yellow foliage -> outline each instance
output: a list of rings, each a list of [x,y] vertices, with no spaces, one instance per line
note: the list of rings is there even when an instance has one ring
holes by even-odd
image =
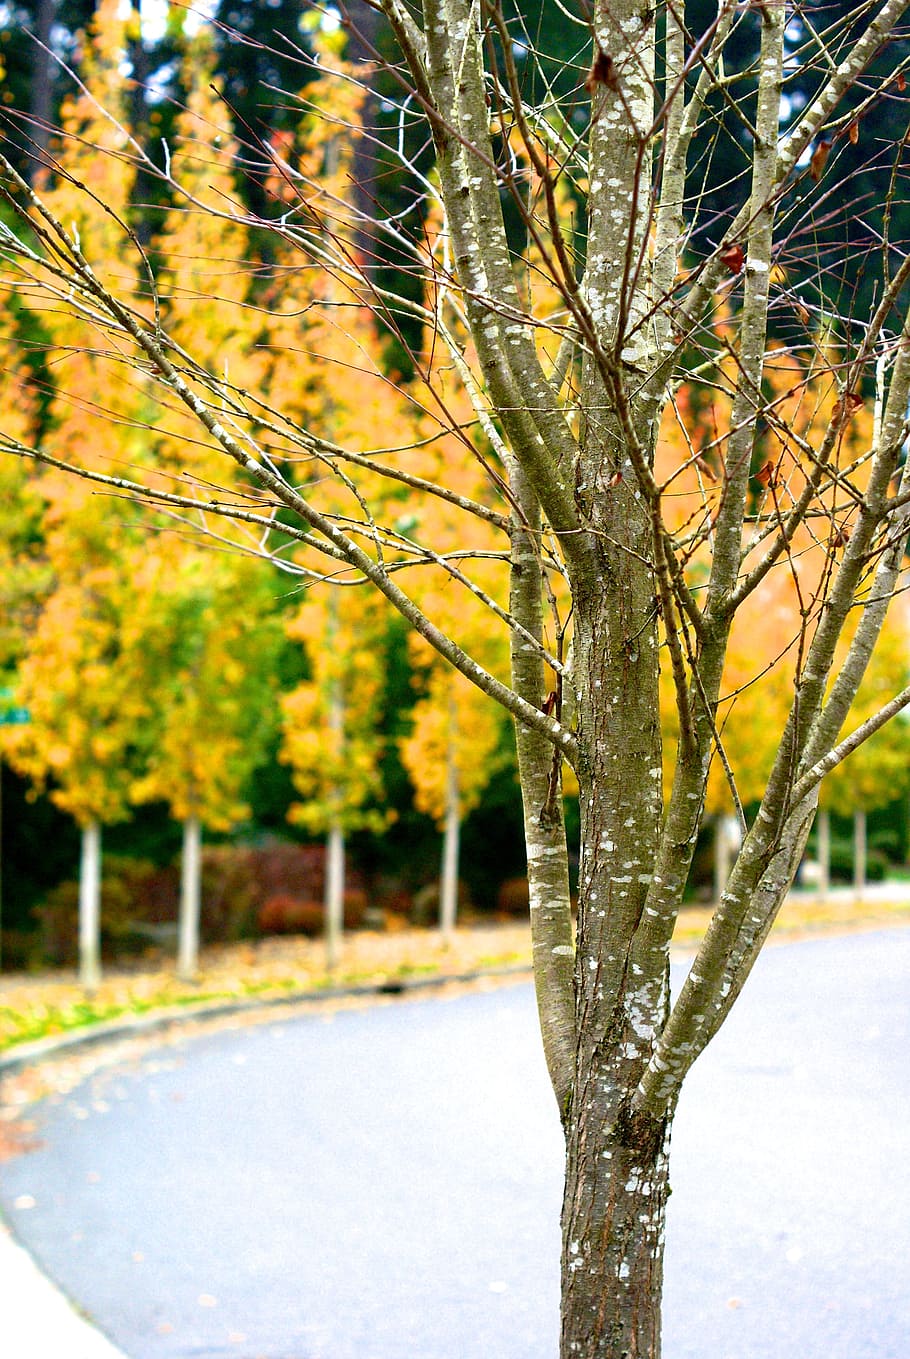
[[[303,800],[291,807],[288,819],[316,833],[340,823],[346,831],[366,826],[378,828],[389,820],[381,806],[382,786],[380,763],[383,750],[379,721],[384,682],[383,657],[388,620],[385,610],[365,588],[334,591],[327,587],[311,590],[287,628],[290,635],[304,644],[312,677],[282,699],[283,729],[281,758],[291,766],[295,786]]]
[[[502,719],[497,708],[472,683],[450,668],[436,665],[431,672],[426,695],[418,701],[413,711],[413,731],[400,744],[402,758],[415,789],[415,806],[442,826],[448,813],[451,788],[450,765],[454,760],[459,814],[465,817],[476,806],[496,766],[496,755],[502,739]]]

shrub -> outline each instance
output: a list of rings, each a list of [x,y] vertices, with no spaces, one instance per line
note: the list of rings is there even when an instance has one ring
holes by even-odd
[[[301,934],[311,937],[316,937],[323,933],[325,926],[325,909],[322,901],[296,896],[291,893],[278,892],[272,895],[264,901],[257,914],[257,924],[259,931],[265,934]],[[367,895],[362,889],[355,888],[345,891],[343,904],[345,929],[357,929],[362,925],[367,906]]]
[[[367,894],[361,887],[350,887],[345,890],[343,901],[344,927],[349,930],[356,930],[363,926],[368,907],[368,899]]]
[[[411,924],[422,927],[432,927],[438,924],[440,907],[440,885],[438,881],[433,881],[420,888],[414,895],[409,918]],[[459,879],[457,893],[457,907],[459,911],[466,910],[472,906],[470,892],[466,883]]]
[[[324,900],[326,851],[323,844],[304,845],[277,839],[271,839],[247,851],[259,899],[262,903],[272,896],[284,894],[316,902]],[[366,881],[357,870],[347,863],[345,873],[347,886],[351,890],[364,890]]]
[[[147,945],[147,938],[135,926],[176,919],[177,905],[177,878],[175,873],[160,869],[148,861],[110,854],[103,859],[101,891],[101,941],[103,955],[108,956],[135,951]],[[72,965],[78,958],[78,919],[79,883],[71,880],[56,886],[33,911],[39,927],[40,950],[47,962],[59,965]]]
[[[414,897],[412,892],[399,877],[386,876],[378,879],[373,885],[372,897],[376,906],[388,915],[404,918],[410,917],[414,902]]]
[[[254,855],[250,850],[230,845],[204,847],[202,854],[202,876],[200,932],[204,943],[231,942],[248,936],[254,932],[257,905],[261,896],[254,865]]]
[[[497,895],[497,910],[502,913],[511,916],[527,917],[530,905],[529,883],[526,877],[518,877],[505,880],[501,885]]]
[[[295,896],[289,893],[276,893],[266,899],[257,913],[257,927],[262,934],[302,934],[312,937],[318,936],[324,929],[324,908],[322,903],[314,900]]]

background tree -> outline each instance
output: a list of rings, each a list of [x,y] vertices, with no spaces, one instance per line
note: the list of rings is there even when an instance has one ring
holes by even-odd
[[[459,887],[460,831],[462,820],[475,808],[497,765],[497,753],[502,747],[502,720],[477,687],[449,667],[419,634],[411,634],[409,649],[420,694],[412,713],[412,731],[399,743],[403,762],[413,785],[417,809],[431,816],[443,833],[439,886],[439,924],[443,939],[450,939],[456,922]],[[458,508],[431,495],[414,493],[409,498],[409,513],[396,523],[404,547],[416,532],[449,562],[449,566],[424,561],[415,571],[410,593],[420,607],[493,673],[503,676],[507,667],[507,654],[501,635],[489,633],[487,600],[503,594],[502,550],[495,524],[476,516],[468,526]],[[409,460],[411,467],[431,484],[445,484],[450,491],[482,503],[490,501],[489,449],[482,434],[474,430],[475,415],[458,383],[445,373],[435,372],[433,355],[425,355],[424,365],[431,378],[425,389],[424,442]],[[470,565],[475,594],[453,588],[452,564],[458,557]],[[457,424],[461,437],[455,438],[432,417],[432,392],[444,400],[448,420]],[[477,456],[465,456],[473,447],[472,438],[478,440]],[[419,384],[414,397],[422,399]],[[502,610],[506,600],[495,600]],[[417,547],[418,562],[424,553]]]
[[[33,720],[8,738],[10,762],[39,789],[51,786],[54,802],[78,821],[82,835],[80,878],[80,976],[86,987],[96,985],[100,968],[100,827],[126,818],[145,703],[140,691],[131,692],[121,665],[121,626],[128,607],[129,557],[137,542],[136,511],[48,469],[36,486],[45,504],[45,554],[53,583],[18,674],[17,693]],[[125,29],[111,4],[101,7],[83,58],[84,88],[64,105],[61,134],[50,150],[56,176],[45,192],[55,211],[65,215],[88,249],[110,263],[117,258],[134,176],[122,156],[124,137],[113,120],[126,109],[119,71]],[[135,423],[149,403],[142,386],[94,344],[92,311],[73,314],[56,308],[41,318],[49,364],[66,366],[71,387],[53,393],[44,416],[58,448],[82,466],[96,454],[109,469],[132,457],[147,461]],[[91,194],[107,211],[98,217],[73,188],[72,177],[84,142],[111,153],[101,155],[92,178]],[[105,392],[112,418],[96,428],[94,394]],[[136,289],[138,261],[131,260],[120,274],[128,289]]]
[[[379,723],[384,677],[383,657],[388,626],[384,613],[362,589],[351,589],[338,598],[309,597],[289,625],[289,634],[305,646],[312,677],[283,698],[284,735],[282,756],[290,766],[301,801],[291,805],[289,820],[312,834],[326,834],[326,935],[329,967],[334,967],[339,959],[344,918],[344,840],[351,831],[367,828],[381,829],[387,818],[383,811],[380,763],[383,746]]]
[[[834,179],[833,141],[851,137],[859,112],[842,101],[855,92],[863,107],[902,76],[897,38],[906,0],[887,0],[843,23],[826,21],[793,62],[784,6],[724,6],[698,29],[634,0],[597,4],[574,24],[583,62],[564,71],[575,92],[560,100],[542,62],[535,83],[518,66],[516,26],[494,1],[427,0],[421,11],[380,0],[401,52],[402,114],[417,109],[433,151],[449,249],[440,257],[419,210],[373,222],[430,281],[418,293],[380,289],[351,246],[358,210],[349,195],[324,187],[340,160],[271,152],[285,191],[274,239],[317,277],[305,337],[315,345],[320,317],[355,325],[365,307],[422,322],[429,338],[411,353],[440,414],[448,408],[421,355],[444,350],[489,446],[484,458],[494,505],[412,471],[403,450],[419,429],[320,423],[302,407],[283,415],[274,390],[226,392],[207,359],[171,349],[166,329],[115,271],[5,164],[5,197],[22,224],[4,238],[11,278],[34,306],[49,296],[92,313],[102,341],[197,417],[200,437],[245,470],[251,489],[242,506],[214,492],[208,505],[260,528],[280,561],[294,542],[308,576],[371,583],[446,661],[515,717],[529,869],[535,973],[545,1054],[566,1136],[561,1354],[657,1356],[670,1129],[683,1079],[735,1003],[794,878],[816,809],[819,781],[910,700],[904,687],[842,739],[903,570],[910,488],[904,457],[910,389],[910,327],[901,305],[910,259],[897,240],[873,241],[863,259],[864,283],[877,275],[875,300],[864,316],[827,314],[822,352],[806,308],[804,366],[827,365],[830,394],[811,433],[787,428],[769,376],[780,360],[775,314],[792,305],[790,271],[824,275],[813,241]],[[710,766],[722,751],[717,721],[734,623],[783,575],[800,598],[791,704],[756,812],[750,818],[728,884],[678,997],[668,995],[668,949],[705,807]],[[686,379],[705,375],[729,397],[729,426],[713,453],[714,487],[662,471],[655,454],[663,412]],[[497,530],[510,594],[483,591],[459,551],[434,551],[430,522],[403,537],[393,489],[434,496]],[[453,588],[483,603],[511,641],[512,679],[506,685],[421,607],[409,583],[425,565],[448,569]],[[724,215],[713,223],[702,208],[718,100],[735,120],[750,162],[727,188]],[[560,784],[561,760],[571,763],[579,781],[581,855],[577,930],[573,938]],[[662,667],[671,674],[679,737],[664,797],[659,687]],[[185,513],[193,499],[135,476],[117,478],[118,489]],[[562,299],[562,312],[539,315],[525,281],[531,239],[535,268]],[[892,150],[884,218],[903,194],[900,147]],[[869,397],[875,418],[854,454],[844,437]],[[112,473],[37,449],[104,485]],[[793,121],[783,100],[797,85],[811,91]],[[580,229],[565,229],[566,182]],[[420,195],[432,191],[420,164],[410,165]],[[803,585],[797,563],[804,554],[814,563]],[[8,436],[5,446],[28,457],[24,442]]]
[[[122,666],[147,703],[142,767],[129,792],[133,802],[164,802],[183,830],[177,971],[182,978],[193,978],[198,966],[202,827],[225,833],[250,816],[245,794],[276,719],[275,656],[281,641],[281,622],[274,612],[274,581],[256,563],[240,556],[223,556],[214,561],[199,550],[165,540],[139,562],[130,583],[136,602],[126,621]]]
[[[425,682],[425,691],[414,706],[412,733],[400,743],[403,761],[415,789],[415,806],[432,817],[443,833],[439,888],[439,925],[443,939],[450,940],[456,924],[459,889],[460,829],[462,821],[476,806],[495,769],[502,733],[494,711],[471,684],[448,667],[432,664]]]
[[[910,739],[906,719],[902,717],[862,746],[824,781],[820,794],[820,817],[832,813],[854,818],[854,891],[861,898],[866,883],[867,819],[868,813],[905,795],[910,775]],[[898,600],[893,616],[883,630],[880,643],[858,695],[856,706],[857,719],[867,718],[880,708],[883,699],[905,685],[910,677],[906,610]],[[830,856],[830,831],[826,831],[822,847]],[[830,865],[822,863],[823,883],[830,880]]]
[[[77,820],[82,834],[79,909],[79,972],[82,985],[92,989],[100,978],[100,928],[101,828],[127,818],[142,737],[150,716],[147,694],[133,683],[128,667],[122,664],[122,626],[131,604],[129,588],[107,568],[79,562],[78,583],[61,583],[47,601],[18,673],[16,699],[31,712],[30,723],[8,730],[5,749],[12,765],[39,792],[49,787],[54,803]]]

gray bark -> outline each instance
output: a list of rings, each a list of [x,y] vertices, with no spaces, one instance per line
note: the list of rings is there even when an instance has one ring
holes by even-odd
[[[42,165],[49,142],[52,125],[53,93],[54,76],[56,68],[50,49],[51,37],[56,7],[55,0],[38,0],[35,13],[34,36],[37,40],[31,47],[31,98],[30,117],[27,133],[32,153],[30,164],[30,177],[34,177],[35,171]]]
[[[536,996],[545,1058],[562,1117],[566,1114],[574,1077],[575,1027],[572,981],[574,957],[568,861],[559,758],[552,745],[537,732],[516,721],[516,743],[522,799],[530,899],[530,915]],[[538,547],[541,524],[540,508],[517,461],[510,469],[514,506],[510,582],[510,605],[515,618],[536,640],[542,637],[541,566]],[[514,632],[511,637],[512,687],[538,711],[545,703],[543,667],[538,652]]]

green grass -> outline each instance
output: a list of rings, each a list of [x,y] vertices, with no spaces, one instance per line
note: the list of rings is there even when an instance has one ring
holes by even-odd
[[[220,1002],[321,993],[339,988],[364,986],[378,981],[375,972],[345,972],[299,981],[291,977],[248,981],[241,978],[235,987],[184,991],[172,982],[159,992],[118,1002],[95,1000],[89,997],[63,1005],[40,1001],[18,1009],[7,1005],[0,1006],[0,1052],[25,1044],[70,1033],[115,1020],[204,1006]],[[381,979],[391,981],[438,973],[437,964],[403,963]]]

